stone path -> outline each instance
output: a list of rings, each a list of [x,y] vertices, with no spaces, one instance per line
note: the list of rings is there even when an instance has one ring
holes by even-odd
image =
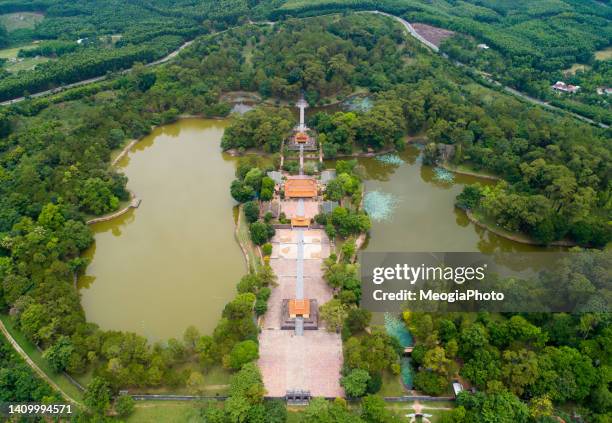
[[[303,240],[302,262],[303,280],[303,298],[317,299],[319,306],[332,299],[333,293],[323,278],[322,264],[324,258],[328,257],[330,252],[329,241],[324,231],[303,229],[299,230],[279,229],[272,240],[273,249],[270,264],[278,279],[278,285],[272,291],[259,340],[260,346],[260,356],[258,363],[268,396],[279,397],[285,396],[288,390],[309,390],[312,395],[332,398],[345,395],[339,383],[343,357],[341,339],[339,334],[327,332],[320,324],[319,330],[303,330],[303,336],[297,336],[293,331],[280,329],[282,300],[295,297],[297,292],[299,240]]]

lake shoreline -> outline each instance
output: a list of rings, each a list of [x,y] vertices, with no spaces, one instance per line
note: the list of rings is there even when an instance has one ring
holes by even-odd
[[[232,237],[236,223],[231,216],[234,203],[225,184],[209,183],[203,185],[202,181],[231,181],[234,176],[234,159],[220,153],[219,143],[227,121],[199,119],[181,119],[172,123],[156,126],[152,132],[138,140],[128,140],[112,157],[123,151],[123,158],[116,161],[114,170],[129,176],[130,201],[122,201],[118,210],[100,217],[87,216],[90,229],[94,232],[95,244],[81,255],[91,261],[85,272],[77,277],[77,288],[82,294],[81,303],[89,320],[108,330],[128,330],[143,336],[152,342],[180,336],[183,330],[191,324],[208,334],[213,330],[224,305],[231,299],[235,283],[248,267],[239,243]],[[114,292],[123,292],[122,300],[117,301],[117,312],[108,314],[103,308]],[[176,312],[172,321],[163,320],[154,310],[163,307],[174,307]],[[136,195],[147,202],[137,213],[128,210],[137,206]],[[208,297],[209,304],[204,311],[200,309],[197,297]],[[218,248],[224,251],[222,258],[217,256]],[[175,209],[177,221],[172,221]],[[225,283],[208,283],[214,280]]]
[[[518,233],[514,234],[507,233],[481,221],[469,210],[464,210],[466,215],[472,224],[491,232],[498,236],[514,242],[529,245],[544,247],[574,247],[579,245],[571,241],[555,241],[548,244],[542,243],[530,238],[523,234]]]

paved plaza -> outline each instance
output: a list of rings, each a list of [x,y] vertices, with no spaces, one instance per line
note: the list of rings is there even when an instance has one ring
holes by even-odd
[[[343,396],[344,392],[339,383],[342,360],[342,342],[339,334],[327,332],[320,324],[319,330],[305,330],[303,336],[296,336],[294,330],[280,330],[282,299],[295,298],[296,288],[298,230],[279,229],[272,240],[273,252],[270,264],[277,277],[278,286],[273,289],[259,339],[260,345],[260,358],[258,362],[268,396],[282,397],[291,389],[309,390],[313,396],[333,397]],[[304,298],[317,299],[319,306],[332,299],[332,291],[324,280],[321,267],[330,250],[329,241],[323,230],[303,230],[304,248]]]

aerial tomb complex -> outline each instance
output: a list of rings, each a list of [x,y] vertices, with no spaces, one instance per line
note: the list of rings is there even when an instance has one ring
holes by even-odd
[[[267,173],[275,182],[275,198],[265,207],[283,213],[288,221],[277,225],[276,233],[271,241],[273,248],[269,263],[277,277],[278,284],[272,291],[267,312],[263,317],[262,330],[259,337],[260,351],[259,365],[268,396],[298,401],[307,400],[312,396],[332,398],[345,395],[339,382],[342,363],[342,342],[339,334],[328,332],[319,317],[319,306],[333,299],[333,292],[324,279],[322,270],[323,260],[329,256],[331,248],[330,242],[324,230],[311,223],[316,215],[326,209],[332,209],[333,205],[323,201],[322,196],[326,185],[335,175],[331,172],[322,172],[321,177],[304,175],[304,151],[317,151],[319,147],[315,133],[305,125],[305,110],[307,103],[302,99],[296,104],[300,109],[300,121],[284,141],[283,152],[299,152],[299,171],[296,176],[280,170]],[[269,204],[279,204],[278,208]]]

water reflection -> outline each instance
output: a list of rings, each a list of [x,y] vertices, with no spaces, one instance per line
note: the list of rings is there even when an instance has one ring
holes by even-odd
[[[454,207],[455,198],[462,190],[465,185],[477,182],[483,185],[494,185],[496,181],[466,175],[454,174],[453,181],[442,181],[437,178],[433,167],[422,164],[419,159],[422,150],[410,143],[400,156],[405,163],[398,165],[382,163],[374,158],[362,158],[358,160],[364,171],[366,192],[382,192],[397,198],[397,206],[388,218],[373,222],[368,250],[385,252],[396,251],[416,252],[425,251],[478,251],[487,253],[500,252],[556,251],[559,248],[547,248],[522,244],[503,238],[471,223],[464,212]]]

